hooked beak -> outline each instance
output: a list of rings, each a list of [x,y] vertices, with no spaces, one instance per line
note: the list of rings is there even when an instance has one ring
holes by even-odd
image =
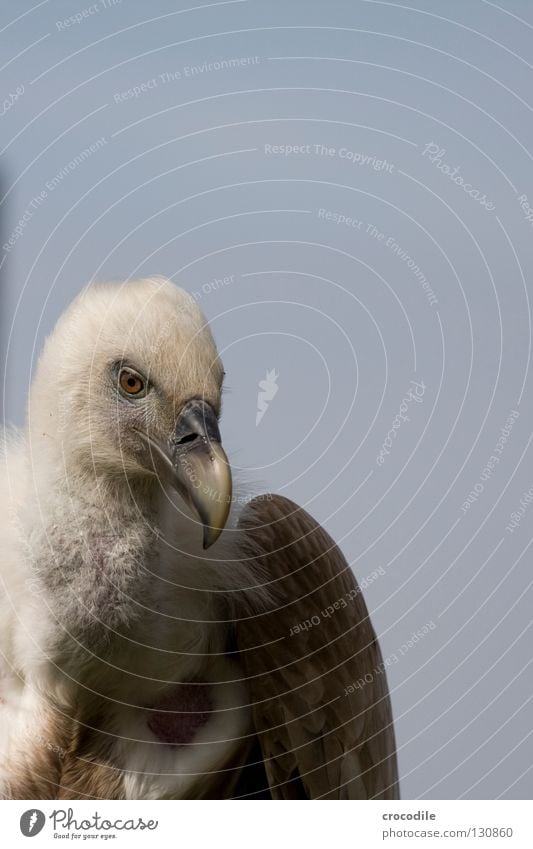
[[[231,505],[232,481],[230,466],[221,444],[221,438],[216,416],[211,406],[203,401],[194,399],[186,403],[179,414],[173,435],[166,445],[155,441],[143,432],[137,431],[151,449],[153,458],[165,478],[197,514],[203,525],[203,546],[206,550],[217,540],[225,526]]]

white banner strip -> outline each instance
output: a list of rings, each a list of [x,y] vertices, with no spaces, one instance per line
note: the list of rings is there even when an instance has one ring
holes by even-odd
[[[118,802],[104,801],[48,802],[4,801],[0,803],[1,846],[9,847],[28,846],[31,839],[35,838],[34,848],[56,846],[67,840],[81,844],[102,845],[102,841],[124,847],[185,847],[227,849],[322,849],[332,845],[360,847],[426,847],[498,846],[520,849],[533,846],[533,828],[530,815],[530,803],[526,801],[338,802],[287,802],[274,804],[261,801],[136,801]]]

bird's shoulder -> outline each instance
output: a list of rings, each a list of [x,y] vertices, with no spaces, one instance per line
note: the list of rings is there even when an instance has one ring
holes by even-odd
[[[268,560],[268,575],[274,579],[284,576],[297,578],[300,590],[307,585],[317,587],[317,577],[321,577],[320,584],[326,579],[333,578],[347,589],[356,585],[352,572],[339,547],[322,525],[315,520],[305,509],[286,497],[270,493],[254,497],[243,509],[239,519],[239,527],[244,536],[242,545],[257,562]]]
[[[256,498],[245,507],[239,520],[244,537],[243,550],[266,577],[273,604],[268,610],[236,622],[236,642],[250,690],[255,724],[272,793],[277,799],[298,796],[300,783],[310,798],[394,798],[397,793],[397,772],[391,711],[382,657],[361,590],[343,554],[326,530],[305,510],[287,498],[275,495]]]

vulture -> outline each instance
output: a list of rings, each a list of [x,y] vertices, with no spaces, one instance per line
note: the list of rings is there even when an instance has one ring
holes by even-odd
[[[209,326],[195,299],[165,278],[87,285],[62,315],[43,348],[29,394],[25,428],[7,432],[2,445],[3,472],[0,478],[0,796],[10,799],[395,799],[399,793],[394,727],[383,659],[361,591],[349,566],[335,542],[303,508],[276,494],[244,496],[233,482],[219,429],[224,371]]]

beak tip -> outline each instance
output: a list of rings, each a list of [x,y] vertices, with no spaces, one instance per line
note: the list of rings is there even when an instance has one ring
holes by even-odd
[[[184,406],[175,425],[174,435],[171,441],[172,466],[174,487],[195,513],[203,526],[203,550],[208,549],[218,540],[226,523],[230,509],[232,496],[231,470],[225,453],[220,442],[220,434],[215,412],[206,402],[193,399]],[[200,437],[191,441],[189,436]],[[184,447],[184,440],[191,442]]]
[[[206,550],[212,546],[216,542],[220,536],[222,532],[222,528],[214,528],[210,526],[204,526],[203,535],[203,549]]]

